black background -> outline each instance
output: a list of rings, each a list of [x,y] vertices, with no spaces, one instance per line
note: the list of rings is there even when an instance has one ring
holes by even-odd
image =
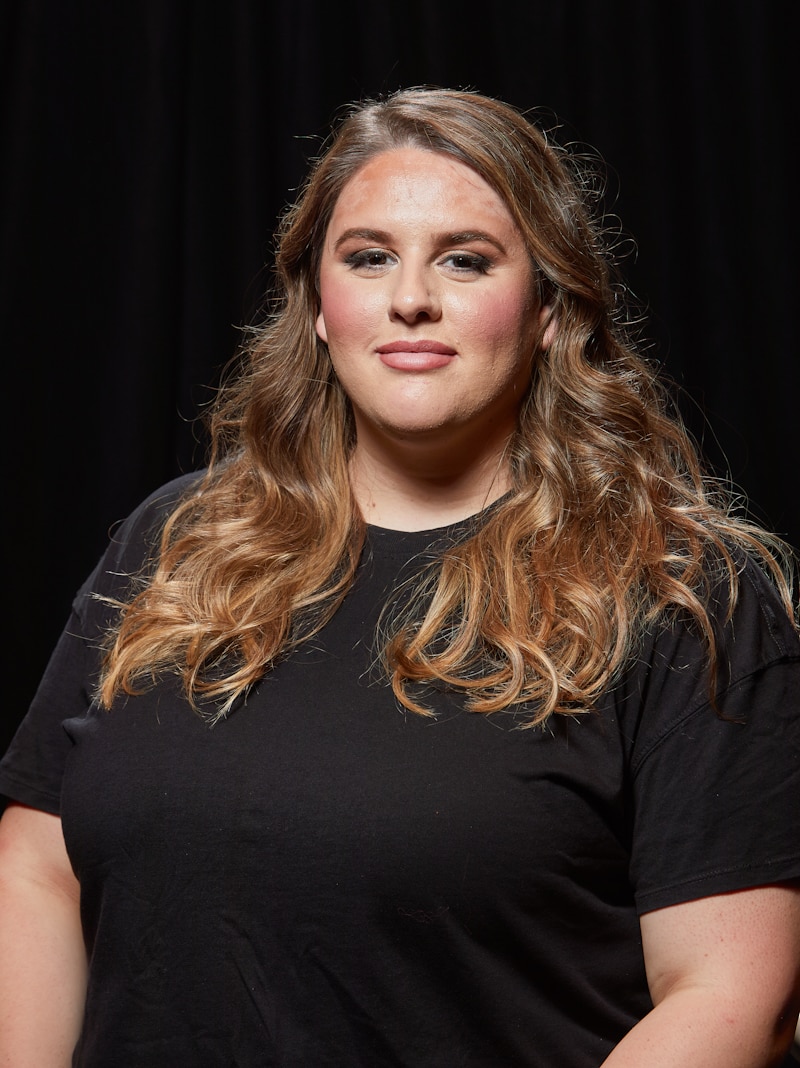
[[[560,138],[594,145],[610,167],[608,203],[635,242],[625,275],[651,314],[646,334],[666,371],[685,391],[683,413],[719,474],[729,474],[749,497],[756,516],[800,546],[797,449],[796,325],[798,304],[796,178],[790,165],[797,136],[795,5],[770,2],[687,3],[560,0],[486,3],[300,0],[223,2],[7,0],[0,10],[2,136],[0,296],[7,480],[3,494],[6,685],[0,721],[0,750],[24,712],[75,591],[103,548],[109,527],[161,481],[203,462],[203,439],[194,419],[239,341],[241,326],[256,315],[266,285],[273,227],[335,113],[346,101],[416,83],[471,87],[560,120]]]

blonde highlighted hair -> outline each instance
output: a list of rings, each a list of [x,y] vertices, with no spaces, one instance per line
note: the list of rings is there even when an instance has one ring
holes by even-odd
[[[469,708],[484,713],[529,702],[531,723],[590,709],[628,660],[645,626],[667,612],[688,613],[706,640],[712,681],[716,663],[714,631],[707,608],[710,559],[717,562],[735,602],[739,548],[752,555],[772,574],[791,615],[787,547],[740,516],[733,501],[703,475],[698,455],[653,367],[638,352],[624,322],[624,307],[602,223],[594,217],[597,176],[515,108],[473,92],[415,88],[354,106],[342,120],[279,229],[273,309],[267,322],[253,332],[236,375],[224,384],[210,413],[211,455],[205,478],[169,516],[145,583],[119,609],[100,684],[100,700],[108,707],[119,692],[133,693],[165,672],[178,672],[191,702],[210,698],[220,716],[297,644],[322,628],[348,593],[366,534],[347,477],[355,433],[349,405],[315,329],[319,257],[336,200],[347,181],[375,154],[412,145],[453,157],[471,167],[498,192],[514,217],[535,266],[536,299],[554,314],[558,326],[548,350],[534,354],[532,379],[508,453],[513,488],[472,535],[446,551],[407,609],[393,617],[382,643],[383,665],[400,702],[424,714],[416,684],[434,683],[462,690]]]

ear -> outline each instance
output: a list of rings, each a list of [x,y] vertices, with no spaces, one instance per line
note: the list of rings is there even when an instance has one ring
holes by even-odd
[[[556,336],[558,328],[558,320],[553,306],[548,304],[542,307],[539,314],[539,324],[544,330],[541,341],[541,350],[545,352],[550,348]]]
[[[322,313],[321,309],[316,319],[316,332],[318,336],[323,342],[327,344],[328,338],[323,311]]]

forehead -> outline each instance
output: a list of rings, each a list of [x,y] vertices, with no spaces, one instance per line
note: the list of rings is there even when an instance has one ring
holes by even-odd
[[[428,219],[432,227],[438,220],[451,222],[457,218],[472,219],[472,225],[481,220],[506,228],[516,229],[515,221],[504,201],[485,179],[469,166],[449,155],[414,147],[406,147],[389,150],[374,156],[355,172],[343,187],[335,205],[330,226],[353,225],[353,216],[380,217],[400,223]]]

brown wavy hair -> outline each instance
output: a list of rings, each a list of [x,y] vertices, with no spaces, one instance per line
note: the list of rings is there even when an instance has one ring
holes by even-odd
[[[474,533],[446,551],[402,612],[390,613],[380,641],[382,662],[399,701],[424,714],[417,683],[461,689],[470,710],[489,712],[530,702],[530,723],[590,709],[626,663],[646,627],[670,611],[689,614],[707,644],[711,685],[716,671],[715,633],[707,606],[710,582],[722,577],[734,605],[741,548],[772,573],[791,616],[788,549],[748,520],[720,486],[704,477],[699,457],[654,366],[636,350],[613,262],[613,245],[598,214],[601,172],[581,154],[560,146],[537,124],[509,105],[473,92],[414,88],[353,106],[342,118],[278,231],[273,302],[267,322],[253,330],[235,375],[224,383],[210,412],[211,454],[205,478],[172,512],[146,577],[120,610],[106,656],[99,698],[108,707],[119,692],[134,693],[166,672],[178,672],[191,703],[211,701],[220,717],[288,651],[324,626],[352,585],[366,530],[351,492],[347,468],[355,439],[351,411],[315,327],[318,267],[326,230],[341,189],[377,153],[408,145],[448,155],[468,165],[496,190],[515,219],[533,261],[539,306],[550,306],[558,326],[548,350],[534,354],[532,379],[508,453],[512,488]]]

